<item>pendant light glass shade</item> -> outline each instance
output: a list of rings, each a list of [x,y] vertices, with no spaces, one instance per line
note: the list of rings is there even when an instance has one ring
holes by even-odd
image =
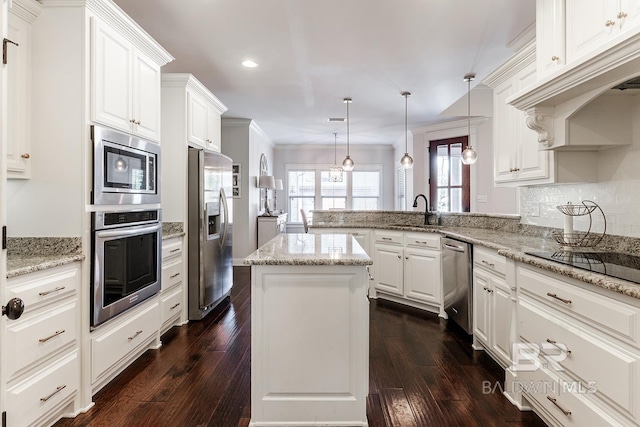
[[[329,182],[343,182],[343,168],[337,164],[336,155],[337,137],[337,133],[334,133],[334,164],[329,169]]]
[[[353,160],[350,158],[349,145],[349,130],[350,132],[349,125],[349,105],[353,100],[350,98],[344,98],[344,102],[347,106],[346,120],[347,126],[347,154],[344,160],[343,159],[342,167],[344,171],[352,171],[355,165]]]
[[[475,73],[469,73],[464,76],[464,80],[468,82],[468,94],[467,98],[468,102],[468,143],[466,148],[462,152],[461,156],[461,160],[463,164],[468,165],[474,164],[477,160],[477,153],[471,145],[470,116],[470,83],[475,77]]]
[[[405,98],[405,151],[404,156],[400,159],[401,166],[405,169],[411,169],[413,166],[413,161],[412,157],[408,153],[408,96],[411,95],[410,92],[403,92],[402,94]]]

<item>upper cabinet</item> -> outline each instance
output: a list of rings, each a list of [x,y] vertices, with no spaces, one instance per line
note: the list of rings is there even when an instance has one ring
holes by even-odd
[[[40,4],[33,0],[14,0],[9,10],[7,39],[12,42],[7,42],[7,134],[7,178],[29,178],[31,174],[31,118],[31,53],[32,45],[31,36],[33,23],[41,11]]]
[[[97,19],[91,19],[92,42],[91,81],[92,81],[91,120],[158,142],[160,138],[160,65],[150,59],[119,31]]]

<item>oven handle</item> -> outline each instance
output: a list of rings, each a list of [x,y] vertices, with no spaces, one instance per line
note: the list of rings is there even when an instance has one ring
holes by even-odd
[[[146,234],[152,232],[157,232],[161,227],[160,223],[149,226],[125,228],[114,230],[100,231],[96,232],[96,237],[100,238],[119,237],[124,237],[136,235],[141,234]]]
[[[220,242],[221,248],[223,249],[226,243],[226,239],[228,234],[228,228],[229,224],[228,211],[227,200],[225,192],[223,188],[221,188],[220,193],[220,195],[222,202],[224,210],[224,233]]]

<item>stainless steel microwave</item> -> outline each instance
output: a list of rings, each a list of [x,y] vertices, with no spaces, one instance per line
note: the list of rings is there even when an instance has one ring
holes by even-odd
[[[90,128],[93,144],[93,182],[92,203],[96,205],[132,205],[160,203],[160,146],[156,143],[110,129],[94,125]]]

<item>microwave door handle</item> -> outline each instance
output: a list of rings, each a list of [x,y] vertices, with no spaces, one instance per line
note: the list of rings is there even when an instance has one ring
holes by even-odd
[[[224,189],[221,188],[220,192],[220,196],[224,210],[224,233],[220,241],[221,248],[223,249],[226,243],[226,239],[228,234],[229,221],[228,216],[228,209],[226,195]]]
[[[137,227],[130,229],[124,229],[112,230],[100,231],[96,233],[96,236],[101,238],[118,237],[124,237],[155,232],[162,226],[160,224],[156,224],[151,226],[145,227]]]

